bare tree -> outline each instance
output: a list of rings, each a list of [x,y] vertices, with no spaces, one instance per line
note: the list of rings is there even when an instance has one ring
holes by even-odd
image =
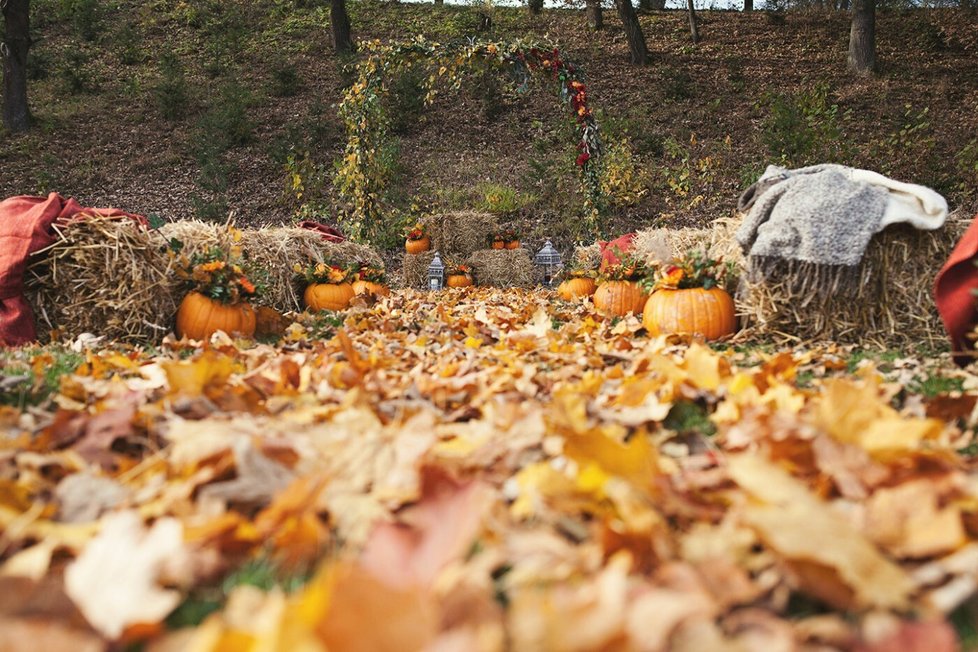
[[[699,42],[699,35],[696,15],[695,11],[694,0],[687,0],[688,14],[692,41],[694,44]]]
[[[753,4],[753,0],[744,0],[743,9],[744,12],[749,12],[753,11],[754,7]]]
[[[872,73],[876,67],[875,44],[875,12],[876,0],[854,0],[851,24],[849,45],[848,64],[850,71],[860,75],[867,75]]]
[[[3,61],[3,125],[11,132],[22,132],[30,128],[31,120],[27,97],[27,60],[31,41],[29,31],[29,0],[0,0],[0,9],[4,18],[5,29],[0,46],[0,57]]]
[[[351,53],[354,49],[354,45],[351,34],[351,27],[348,14],[345,5],[345,0],[330,0],[330,18],[334,49],[336,53]]]
[[[599,30],[603,29],[603,12],[601,0],[586,0],[586,13],[588,26],[594,30]]]
[[[645,65],[648,60],[648,52],[644,36],[634,8],[629,0],[615,0],[618,13],[624,28],[630,52],[631,62],[637,65]]]
[[[536,15],[540,14],[543,8],[544,4],[544,0],[528,0],[528,7],[531,14]]]

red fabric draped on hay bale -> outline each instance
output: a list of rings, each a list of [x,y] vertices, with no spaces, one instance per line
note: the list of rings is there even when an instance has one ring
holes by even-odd
[[[19,196],[11,197],[0,202],[0,346],[16,346],[37,340],[33,313],[24,296],[24,276],[30,255],[51,245],[56,240],[51,226],[56,222],[70,223],[87,215],[110,217],[127,217],[146,227],[147,223],[145,217],[110,208],[106,209],[85,208],[72,198],[66,200],[57,193],[50,193],[47,198],[34,196]]]
[[[978,215],[976,215],[969,227],[960,239],[935,279],[934,290],[935,302],[951,343],[955,361],[962,365],[974,359],[974,343],[969,340],[968,336],[978,321],[978,313],[975,294],[978,290],[978,268],[975,264],[978,260]]]

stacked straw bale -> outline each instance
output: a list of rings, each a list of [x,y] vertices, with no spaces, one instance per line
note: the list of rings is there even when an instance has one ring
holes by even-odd
[[[297,262],[303,266],[328,261],[344,265],[364,264],[373,267],[383,267],[383,261],[377,253],[369,247],[351,242],[331,243],[323,240],[319,233],[304,229],[284,227],[241,230],[239,244],[245,257],[267,272],[267,287],[261,302],[283,312],[302,309],[301,299],[304,286],[291,267]],[[181,221],[164,225],[160,230],[168,240],[172,238],[184,243],[183,253],[189,256],[215,246],[228,247],[232,244],[230,232],[220,225],[195,221]]]
[[[922,231],[903,224],[890,226],[872,238],[858,270],[858,282],[831,294],[812,291],[787,271],[777,278],[751,279],[744,273],[737,288],[736,302],[745,336],[762,335],[785,341],[829,341],[887,346],[944,345],[944,331],[932,297],[932,288],[934,277],[971,221],[960,215],[949,217],[943,228],[933,231]],[[716,243],[720,249],[737,250],[733,235],[734,229],[728,229],[726,242]]]
[[[427,274],[429,266],[434,257],[434,251],[428,251],[418,254],[405,254],[403,259],[400,277],[401,286],[405,288],[427,289],[428,285]]]
[[[492,214],[474,211],[457,211],[430,215],[421,220],[426,232],[431,238],[431,248],[441,253],[442,257],[446,256],[463,260],[476,251],[486,248],[490,237],[498,230],[498,225]]]
[[[465,261],[473,269],[473,280],[476,285],[503,288],[517,287],[522,288],[527,288],[537,284],[540,280],[538,271],[534,266],[528,251],[524,247],[511,250],[507,249],[498,250],[490,249],[484,249],[474,252]]]
[[[171,330],[173,316],[179,302],[173,283],[169,257],[165,254],[166,240],[159,232],[146,229],[127,218],[110,218],[90,216],[67,227],[54,226],[57,241],[48,248],[34,255],[27,275],[26,294],[34,309],[39,332],[60,330],[64,336],[72,337],[87,332],[126,342],[158,340]]]

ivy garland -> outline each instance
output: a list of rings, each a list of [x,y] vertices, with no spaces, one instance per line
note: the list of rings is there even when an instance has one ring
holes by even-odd
[[[557,48],[529,45],[519,41],[507,43],[469,41],[463,44],[442,44],[419,37],[411,41],[385,45],[378,41],[369,42],[364,46],[369,55],[358,65],[358,80],[345,91],[339,111],[347,132],[347,144],[335,178],[337,190],[350,206],[345,217],[345,227],[354,239],[365,240],[374,235],[381,219],[380,199],[388,181],[379,159],[390,130],[381,103],[389,79],[418,65],[426,65],[431,72],[423,83],[425,105],[431,104],[442,86],[459,90],[464,75],[486,67],[501,68],[510,74],[518,92],[526,92],[532,74],[546,75],[558,83],[559,97],[573,112],[579,136],[576,164],[580,171],[587,226],[596,232],[600,194],[597,164],[601,149],[597,124],[588,103],[588,93],[581,71],[574,64],[564,60]]]

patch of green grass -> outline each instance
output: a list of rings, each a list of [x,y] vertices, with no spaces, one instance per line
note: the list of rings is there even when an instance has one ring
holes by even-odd
[[[929,373],[926,375],[917,377],[907,385],[906,390],[915,394],[920,394],[927,398],[931,398],[957,391],[963,391],[964,383],[963,378],[943,376],[937,373]]]
[[[905,355],[900,351],[892,350],[855,349],[846,362],[846,369],[848,373],[855,373],[864,360],[869,360],[874,362],[879,370],[884,373],[892,370],[892,363]]]
[[[693,401],[681,400],[674,404],[663,422],[664,427],[680,433],[696,433],[706,436],[716,435],[716,427],[709,419],[709,414],[703,406]]]
[[[976,604],[976,600],[973,598],[952,612],[949,619],[957,634],[959,645],[959,649],[966,651],[978,650],[978,604]]]
[[[75,371],[84,361],[83,355],[57,345],[50,345],[42,347],[29,347],[4,351],[0,356],[0,404],[10,405],[21,409],[30,405],[37,405],[45,401],[60,389],[62,377]]]

